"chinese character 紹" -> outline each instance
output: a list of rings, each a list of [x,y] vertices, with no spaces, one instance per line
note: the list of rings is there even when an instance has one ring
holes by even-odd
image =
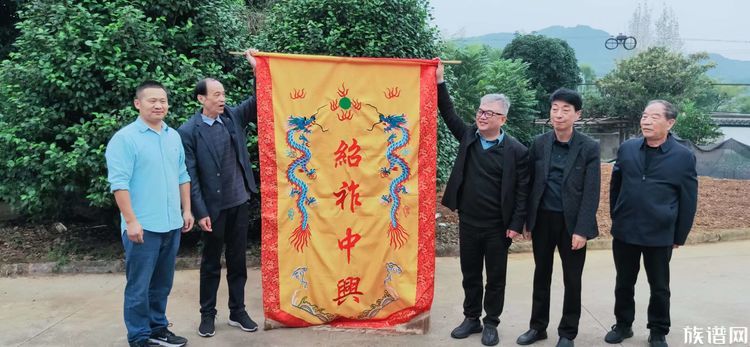
[[[348,164],[349,167],[358,167],[362,157],[358,154],[361,148],[358,144],[356,139],[352,137],[352,144],[348,145],[341,139],[338,149],[334,152],[335,158],[335,167],[342,165]]]
[[[362,205],[359,199],[359,193],[356,192],[356,189],[360,186],[353,181],[350,181],[350,183],[342,182],[342,186],[340,187],[338,192],[333,193],[337,198],[336,203],[343,211],[345,208],[345,201],[348,195],[350,197],[350,210],[353,214],[356,206],[360,206]]]
[[[350,263],[350,254],[351,250],[361,238],[360,234],[357,233],[353,234],[351,228],[347,228],[345,237],[339,240],[338,241],[338,246],[340,250],[347,250],[347,263]]]
[[[347,278],[339,280],[337,284],[338,297],[333,299],[334,302],[335,300],[339,306],[351,295],[358,304],[359,298],[355,295],[363,295],[363,293],[358,290],[358,286],[360,281],[360,277],[347,277]]]

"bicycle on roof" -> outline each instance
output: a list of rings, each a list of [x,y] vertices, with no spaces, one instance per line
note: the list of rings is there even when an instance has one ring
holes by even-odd
[[[610,50],[614,50],[621,45],[627,50],[631,50],[635,48],[637,44],[636,38],[632,36],[628,36],[621,33],[616,36],[612,36],[605,41],[605,47]]]

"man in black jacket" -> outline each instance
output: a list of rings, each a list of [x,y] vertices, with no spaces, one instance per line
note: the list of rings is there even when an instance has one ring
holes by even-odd
[[[198,330],[199,336],[210,337],[215,333],[216,300],[221,274],[221,254],[225,246],[230,314],[228,324],[250,332],[257,330],[257,325],[245,311],[244,290],[247,278],[246,261],[247,233],[249,222],[249,206],[250,192],[257,192],[246,144],[246,128],[249,123],[257,121],[256,100],[252,96],[236,107],[225,106],[224,88],[218,80],[208,78],[198,82],[195,89],[196,97],[203,107],[179,128],[185,150],[187,169],[192,180],[191,199],[193,212],[203,233],[203,246],[200,273],[200,302],[201,322]],[[245,55],[251,66],[255,66],[254,50],[247,50]]]
[[[596,215],[599,203],[600,189],[600,149],[596,141],[574,129],[574,124],[581,116],[582,99],[578,93],[570,89],[560,88],[551,95],[550,121],[554,130],[538,136],[529,149],[529,167],[531,186],[529,199],[526,230],[523,236],[532,238],[535,264],[532,309],[529,330],[517,339],[518,344],[527,345],[547,337],[546,329],[549,321],[551,277],[553,269],[554,249],[558,249],[562,265],[565,289],[562,318],[558,327],[559,340],[557,346],[573,346],[573,341],[577,335],[581,309],[581,278],[585,261],[587,240],[595,238],[598,234]]]
[[[459,227],[460,259],[465,296],[464,305],[464,321],[450,333],[453,338],[465,338],[474,333],[482,332],[482,344],[490,346],[499,343],[497,328],[503,308],[506,278],[507,250],[513,238],[519,236],[525,220],[526,198],[528,191],[528,151],[526,147],[500,129],[506,121],[510,103],[503,94],[489,94],[482,97],[474,125],[468,125],[456,114],[444,80],[444,68],[440,62],[436,74],[438,85],[438,106],[442,117],[453,135],[459,142],[458,154],[444,193],[442,204],[459,213]],[[486,266],[487,278],[486,290],[484,294],[484,329],[479,321],[482,312],[483,292],[482,265]]]
[[[670,312],[669,264],[673,250],[684,244],[693,223],[697,205],[697,180],[695,155],[688,149],[678,143],[669,132],[675,122],[677,113],[673,105],[663,100],[650,101],[643,112],[640,122],[643,138],[628,140],[620,146],[612,174],[610,189],[610,208],[612,219],[613,253],[616,270],[615,309],[616,323],[605,337],[605,341],[614,344],[633,336],[632,325],[635,313],[634,290],[642,255],[651,293],[648,311],[649,346],[667,346],[666,339],[670,326]]]

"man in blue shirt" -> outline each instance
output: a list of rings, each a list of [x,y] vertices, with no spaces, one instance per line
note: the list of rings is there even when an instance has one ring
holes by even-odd
[[[190,178],[187,172],[184,152],[179,134],[163,122],[168,110],[167,90],[156,81],[145,81],[137,87],[134,104],[140,116],[132,123],[119,130],[108,143],[106,155],[109,182],[121,215],[122,240],[126,257],[125,261],[127,282],[124,294],[124,318],[130,346],[147,346],[155,344],[173,347],[185,346],[187,339],[177,336],[166,328],[169,324],[165,314],[168,296],[172,287],[176,256],[179,248],[180,232],[186,232],[192,229],[194,221],[191,211],[190,196]]]

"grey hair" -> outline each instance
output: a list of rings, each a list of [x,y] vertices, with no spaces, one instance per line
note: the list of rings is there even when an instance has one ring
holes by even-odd
[[[652,100],[648,102],[647,107],[653,104],[660,104],[664,107],[666,120],[667,119],[676,119],[678,111],[676,107],[671,103],[667,101],[658,99],[656,100]]]
[[[482,96],[480,100],[480,104],[484,103],[501,102],[503,105],[503,109],[502,113],[506,116],[511,105],[509,98],[503,94],[487,94]]]

